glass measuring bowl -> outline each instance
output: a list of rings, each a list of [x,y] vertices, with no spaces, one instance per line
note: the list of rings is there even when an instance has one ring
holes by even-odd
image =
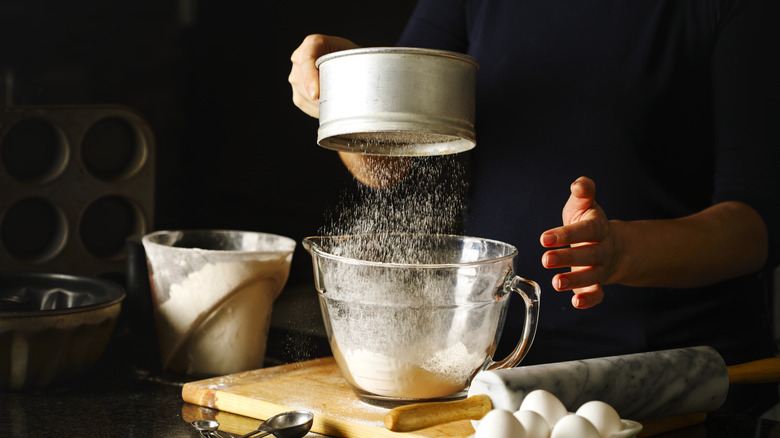
[[[536,283],[515,275],[513,265],[517,250],[509,244],[487,239],[448,235],[406,234],[370,234],[346,236],[308,237],[302,243],[312,256],[315,281],[327,333],[334,356],[342,374],[360,397],[384,401],[406,401],[462,397],[475,373],[481,370],[512,367],[521,361],[533,342],[538,318],[540,290]],[[520,340],[510,355],[496,362],[493,357],[502,331],[508,303],[513,292],[520,296],[526,307],[524,328]]]

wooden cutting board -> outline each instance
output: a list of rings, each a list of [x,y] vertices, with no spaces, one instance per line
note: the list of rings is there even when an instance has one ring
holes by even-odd
[[[358,398],[345,381],[332,357],[250,371],[192,382],[185,384],[182,391],[182,397],[185,402],[259,419],[265,419],[282,412],[299,409],[307,410],[315,414],[312,431],[329,436],[350,438],[401,437],[416,437],[425,438],[454,437],[465,438],[475,433],[470,421],[461,421],[433,427],[412,433],[398,433],[387,430],[384,425],[384,417],[388,409],[365,403]]]

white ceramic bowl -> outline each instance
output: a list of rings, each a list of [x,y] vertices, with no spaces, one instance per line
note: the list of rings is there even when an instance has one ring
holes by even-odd
[[[296,241],[290,238],[273,234],[238,230],[163,230],[145,235],[142,240],[149,266],[158,340],[163,368],[195,376],[212,376],[230,374],[263,367],[273,303],[287,282]]]

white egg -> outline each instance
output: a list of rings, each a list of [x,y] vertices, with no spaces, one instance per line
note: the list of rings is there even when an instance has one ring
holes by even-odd
[[[561,418],[568,414],[567,409],[560,400],[548,391],[539,389],[532,391],[527,394],[520,406],[519,410],[528,410],[536,412],[544,417],[551,429]]]
[[[601,401],[591,401],[584,404],[577,410],[576,414],[590,421],[598,430],[602,438],[607,438],[614,433],[622,430],[622,425],[620,416],[615,409],[608,404]]]
[[[525,430],[517,418],[509,411],[501,409],[493,409],[484,416],[476,430],[475,438],[527,438]]]
[[[541,415],[534,411],[528,410],[521,410],[514,413],[514,415],[520,422],[523,426],[526,432],[526,438],[549,438],[550,434],[550,428],[546,420]]]
[[[602,438],[595,426],[586,419],[576,414],[568,414],[559,420],[552,429],[551,434],[551,438]]]

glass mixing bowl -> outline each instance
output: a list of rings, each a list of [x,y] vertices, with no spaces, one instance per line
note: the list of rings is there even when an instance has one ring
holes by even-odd
[[[358,395],[369,400],[406,401],[463,397],[473,375],[480,370],[510,367],[520,362],[533,342],[538,318],[540,291],[537,284],[514,274],[513,263],[517,250],[509,244],[487,239],[448,235],[404,234],[371,234],[347,236],[307,237],[302,244],[312,255],[315,281],[327,333],[333,354],[342,374]],[[492,360],[502,331],[511,291],[520,296],[526,305],[524,330],[516,347],[509,356],[499,361]]]

